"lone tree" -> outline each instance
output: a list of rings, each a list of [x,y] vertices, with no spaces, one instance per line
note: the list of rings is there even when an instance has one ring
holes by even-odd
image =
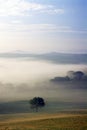
[[[45,105],[44,99],[40,97],[34,97],[34,98],[29,101],[29,102],[31,106],[29,106],[33,109],[36,109],[36,112],[38,112],[38,108],[44,107]]]

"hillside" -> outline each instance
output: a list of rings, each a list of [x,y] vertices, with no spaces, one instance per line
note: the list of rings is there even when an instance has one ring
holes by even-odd
[[[11,52],[5,53],[0,53],[0,58],[26,58],[28,60],[29,59],[30,61],[31,57],[33,60],[33,57],[35,61],[35,59],[38,60],[42,60],[49,61],[54,63],[67,64],[83,64],[81,63],[86,64],[87,64],[87,54],[72,54],[68,53],[70,54],[66,53],[57,53],[55,52],[51,53],[37,54],[28,53],[27,51],[27,53],[23,52],[25,53],[18,51],[20,52],[13,52],[9,53]]]
[[[86,130],[87,128],[87,114],[83,113],[85,114],[78,113],[80,114],[76,113],[72,113],[68,114],[69,113],[63,113],[49,114],[43,113],[45,114],[38,114],[32,113],[34,114],[23,114],[7,115],[0,115],[0,130],[44,130],[42,129],[47,130],[62,130],[60,129],[67,130],[65,129],[70,130]]]

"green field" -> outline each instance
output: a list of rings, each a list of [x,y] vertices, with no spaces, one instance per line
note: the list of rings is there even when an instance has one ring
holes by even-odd
[[[58,113],[52,114],[42,113],[44,114],[38,113],[22,114],[14,114],[0,115],[0,130],[87,130],[87,114],[84,113],[86,112],[77,113],[76,115],[76,111],[75,113]]]

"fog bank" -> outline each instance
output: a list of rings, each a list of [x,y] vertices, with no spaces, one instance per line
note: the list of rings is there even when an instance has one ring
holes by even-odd
[[[45,98],[54,98],[59,101],[68,101],[77,102],[75,101],[82,102],[86,102],[87,100],[87,90],[86,88],[87,82],[71,82],[73,83],[67,82],[54,83],[50,81],[53,78],[57,76],[60,76],[65,77],[67,72],[72,70],[75,71],[82,71],[86,73],[87,67],[86,65],[82,64],[79,65],[75,64],[54,64],[50,62],[45,61],[31,60],[33,59],[28,60],[19,58],[19,59],[6,59],[1,58],[0,61],[0,102],[7,101],[23,100],[27,100],[32,97],[37,96],[41,96]]]

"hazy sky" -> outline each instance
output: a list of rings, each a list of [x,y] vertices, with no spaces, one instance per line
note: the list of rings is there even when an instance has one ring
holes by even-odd
[[[70,52],[83,53],[87,52],[87,0],[0,0],[0,52],[5,51],[9,51],[20,50],[32,52],[48,52],[52,51],[65,52]]]

